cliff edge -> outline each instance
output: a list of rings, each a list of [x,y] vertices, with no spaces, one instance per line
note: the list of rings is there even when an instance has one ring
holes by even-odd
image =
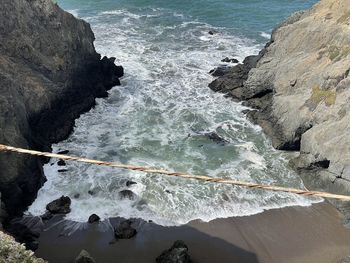
[[[74,120],[82,113],[90,109],[95,103],[95,98],[107,96],[107,90],[120,83],[118,78],[123,75],[123,68],[114,64],[114,58],[102,58],[96,52],[93,44],[94,36],[89,24],[62,10],[50,0],[2,0],[0,8],[0,143],[27,148],[50,151],[51,144],[66,138],[74,127]],[[0,217],[9,214],[10,216],[19,215],[35,198],[38,190],[45,180],[42,170],[42,164],[45,160],[9,153],[0,153],[0,193],[6,212],[0,210]]]
[[[309,10],[294,14],[274,30],[270,41],[258,56],[248,57],[243,64],[234,67],[210,84],[211,89],[225,93],[237,100],[243,100],[244,104],[255,109],[247,112],[248,117],[254,122],[262,126],[265,132],[271,137],[273,146],[278,149],[300,151],[299,157],[290,162],[302,175],[307,186],[314,188],[345,194],[350,194],[350,36],[350,0],[322,0]]]

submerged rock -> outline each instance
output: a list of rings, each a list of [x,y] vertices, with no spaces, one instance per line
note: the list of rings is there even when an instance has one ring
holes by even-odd
[[[130,190],[123,190],[119,192],[119,197],[122,199],[128,199],[132,200],[136,199],[136,194],[134,193]]]
[[[78,256],[75,260],[75,263],[96,263],[96,262],[90,255],[86,250],[82,250]]]
[[[66,214],[70,212],[71,211],[70,207],[71,203],[71,199],[69,197],[65,196],[61,196],[60,198],[53,201],[49,203],[46,207],[47,210],[53,214]]]
[[[161,255],[160,256],[156,258],[156,262],[159,263],[190,263],[192,262],[190,257],[188,253],[188,247],[183,241],[179,240],[174,243],[170,249],[163,251]]]
[[[127,187],[130,187],[131,185],[138,184],[136,182],[132,181],[127,181],[126,184]]]
[[[92,224],[91,223],[99,222],[100,221],[100,217],[98,215],[94,214],[93,214],[89,217],[88,222],[88,223]]]
[[[131,225],[131,221],[129,220],[127,220],[122,222],[114,229],[115,237],[118,239],[129,239],[135,236],[137,233],[136,229],[134,229]]]
[[[211,133],[206,133],[205,136],[209,138],[211,140],[219,144],[224,144],[228,142],[228,141],[223,138],[220,136],[215,132],[209,132]]]

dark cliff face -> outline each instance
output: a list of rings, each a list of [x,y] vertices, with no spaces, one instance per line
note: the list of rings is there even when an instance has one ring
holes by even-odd
[[[0,11],[0,143],[21,147],[49,151],[51,144],[66,138],[72,130],[76,118],[82,113],[90,109],[95,103],[95,98],[107,96],[107,90],[116,85],[120,84],[118,78],[123,75],[123,68],[115,66],[113,58],[102,58],[96,52],[93,45],[94,37],[89,24],[62,10],[50,0],[1,0]],[[45,160],[9,153],[0,153],[0,184],[1,198],[9,215],[18,215],[35,199],[38,190],[45,180],[42,170],[42,164]]]

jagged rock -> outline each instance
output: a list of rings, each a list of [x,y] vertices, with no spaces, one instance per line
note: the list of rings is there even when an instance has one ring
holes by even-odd
[[[88,223],[92,223],[99,222],[100,221],[100,217],[98,215],[94,214],[93,214],[89,217],[88,222]]]
[[[174,243],[170,249],[163,251],[161,255],[160,256],[156,258],[156,262],[159,263],[190,263],[192,262],[190,257],[188,253],[188,247],[183,241],[179,240]]]
[[[119,197],[122,199],[127,199],[134,200],[136,198],[136,194],[129,190],[123,190],[119,192]]]
[[[114,229],[115,237],[118,239],[129,239],[135,236],[137,233],[136,229],[134,229],[131,225],[131,221],[129,220],[127,220],[122,222]]]
[[[70,207],[71,203],[71,199],[69,197],[65,196],[61,196],[60,198],[53,201],[49,203],[46,207],[47,210],[53,214],[66,214],[70,212],[71,211]]]
[[[66,162],[63,160],[59,160],[57,163],[58,166],[66,166]]]
[[[90,255],[86,250],[82,250],[78,256],[75,260],[75,263],[96,263],[96,262]]]
[[[126,184],[127,187],[130,187],[131,185],[138,184],[136,182],[132,181],[127,181]]]
[[[95,98],[107,96],[107,90],[118,84],[123,73],[123,69],[114,65],[114,59],[102,58],[96,52],[93,44],[94,36],[89,24],[64,11],[52,1],[33,0],[29,1],[15,0],[1,0],[0,9],[0,82],[1,91],[0,96],[0,141],[5,144],[43,151],[50,151],[51,144],[67,138],[74,126],[74,120],[95,105]],[[47,158],[36,158],[22,155],[5,153],[0,155],[0,190],[2,194],[2,200],[11,216],[21,214],[35,199],[38,191],[45,181],[42,164]]]

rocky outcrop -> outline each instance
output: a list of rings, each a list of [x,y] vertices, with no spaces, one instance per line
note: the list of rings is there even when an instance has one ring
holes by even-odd
[[[123,74],[123,68],[115,66],[114,59],[102,58],[96,52],[93,44],[94,36],[89,24],[62,10],[50,0],[1,0],[0,9],[0,143],[21,147],[49,151],[51,144],[66,138],[73,128],[75,119],[82,113],[90,109],[95,103],[95,98],[107,96],[107,90],[114,86],[119,84],[119,79]],[[42,163],[46,160],[10,153],[0,153],[0,186],[1,198],[11,216],[20,214],[34,199],[38,190],[45,181],[42,170]]]
[[[46,209],[52,214],[66,214],[70,213],[71,209],[70,207],[71,203],[71,199],[67,196],[61,196],[61,197],[55,200],[54,200],[48,204],[47,203]]]
[[[122,221],[116,228],[115,226],[114,232],[116,239],[129,239],[135,236],[137,233],[136,229],[135,229],[131,226],[132,224],[133,223],[129,220],[124,220],[126,221]]]
[[[75,260],[75,263],[96,263],[96,262],[90,255],[86,250],[82,250],[78,256]]]
[[[256,123],[262,126],[265,132],[271,137],[273,146],[278,149],[287,150],[299,150],[301,155],[290,163],[302,173],[306,185],[334,192],[349,194],[350,190],[350,92],[350,6],[348,0],[322,0],[308,11],[296,13],[274,30],[271,40],[257,58],[257,62],[247,71],[246,63],[233,67],[230,71],[210,84],[211,89],[226,93],[237,100],[245,100],[244,104],[256,109],[247,113],[248,117]]]
[[[159,263],[191,263],[192,261],[188,253],[188,247],[183,241],[179,240],[175,242],[174,243],[170,249],[163,251],[161,255],[160,256],[156,258],[156,262]]]

